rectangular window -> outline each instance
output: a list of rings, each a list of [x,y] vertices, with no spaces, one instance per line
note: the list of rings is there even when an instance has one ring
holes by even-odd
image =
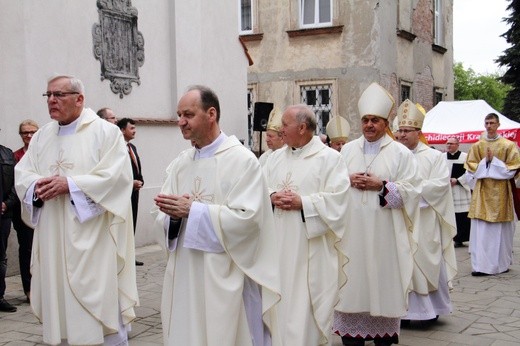
[[[331,25],[332,23],[332,0],[301,0],[300,5],[300,10],[301,12],[300,17],[301,27],[317,27]]]
[[[401,84],[401,103],[403,102],[407,99],[411,99],[411,85]]]
[[[249,148],[253,148],[253,123],[254,101],[254,91],[253,87],[248,87],[247,92],[247,107],[248,115],[247,113],[248,125],[248,141],[247,141]]]
[[[253,9],[252,4],[253,0],[240,0],[240,32],[243,33],[252,33],[253,29]]]
[[[435,90],[434,93],[434,106],[438,104],[439,102],[443,101],[443,92],[438,90]]]
[[[443,13],[442,0],[434,0],[434,43],[437,45],[442,46],[444,45],[443,22]]]
[[[317,125],[317,134],[326,133],[326,126],[330,118],[333,105],[332,104],[332,84],[320,84],[318,85],[304,85],[300,86],[300,92],[301,102],[310,106],[316,115]]]

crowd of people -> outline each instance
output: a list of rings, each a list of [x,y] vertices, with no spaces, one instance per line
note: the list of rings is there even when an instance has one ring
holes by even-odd
[[[318,137],[315,113],[304,104],[271,111],[266,129],[268,150],[259,159],[234,136],[225,134],[219,124],[221,113],[218,96],[208,86],[191,85],[177,102],[178,127],[191,145],[167,166],[165,183],[154,199],[154,233],[167,254],[161,305],[164,345],[330,345],[332,332],[340,335],[344,345],[364,345],[370,339],[377,345],[398,344],[401,325],[414,321],[432,321],[453,311],[449,293],[457,270],[455,250],[469,240],[473,276],[496,275],[509,271],[516,218],[513,200],[520,157],[516,144],[498,135],[499,119],[495,113],[485,117],[485,132],[468,154],[460,152],[458,137],[448,138],[445,154],[429,146],[421,131],[425,116],[423,107],[407,99],[398,107],[393,135],[388,121],[396,102],[384,87],[372,82],[357,102],[362,136],[349,142],[350,126],[344,117],[333,116],[326,127],[327,140]],[[17,308],[5,300],[6,245],[12,222],[18,235],[21,279],[26,296],[43,327],[43,342],[54,345],[127,345],[129,329],[139,303],[136,278],[135,243],[139,193],[144,183],[138,149],[131,142],[137,133],[134,119],[119,119],[109,107],[96,112],[86,107],[83,83],[75,77],[61,75],[49,79],[45,95],[52,121],[42,127],[28,119],[18,126],[24,146],[15,152],[0,145],[2,212],[0,246],[0,311],[15,312]]]

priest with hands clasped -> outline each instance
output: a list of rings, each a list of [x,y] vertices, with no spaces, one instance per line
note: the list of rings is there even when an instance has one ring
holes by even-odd
[[[346,144],[341,152],[346,162],[352,185],[347,194],[347,213],[343,216],[346,226],[346,231],[338,246],[341,254],[345,254],[342,263],[348,279],[346,284],[340,288],[339,301],[335,308],[333,331],[341,336],[344,345],[364,345],[366,340],[374,340],[375,345],[389,345],[397,342],[400,329],[400,318],[406,314],[408,290],[411,282],[413,263],[412,219],[417,207],[419,197],[416,160],[408,149],[388,135],[388,117],[394,105],[393,99],[388,92],[377,83],[372,83],[362,94],[358,103],[359,114],[361,118],[363,136]]]
[[[419,203],[419,210],[414,219],[413,239],[417,246],[417,250],[413,252],[414,260],[414,269],[412,279],[411,291],[409,295],[409,306],[406,321],[415,320],[436,320],[439,315],[451,314],[452,308],[449,292],[449,287],[457,272],[457,265],[453,241],[456,231],[455,215],[451,193],[450,175],[447,163],[442,153],[430,147],[421,131],[425,117],[419,107],[409,100],[405,100],[400,106],[397,113],[399,124],[399,141],[413,153],[418,163],[418,174],[420,181],[421,197]]]
[[[134,308],[138,303],[135,269],[134,241],[130,200],[132,174],[128,156],[122,135],[118,128],[99,118],[91,109],[84,107],[85,97],[83,83],[73,76],[55,76],[48,81],[47,90],[43,95],[46,99],[51,121],[36,132],[27,151],[15,168],[16,176],[16,190],[23,204],[22,217],[27,224],[34,227],[31,270],[31,307],[43,326],[43,342],[52,344],[90,345],[94,344],[117,345],[127,345],[127,333],[129,324],[135,317]]]
[[[277,330],[274,306],[280,299],[277,246],[274,232],[273,217],[265,180],[259,163],[254,154],[242,145],[235,136],[226,136],[219,127],[220,107],[217,95],[207,87],[198,85],[189,88],[178,103],[179,126],[185,139],[191,141],[192,147],[180,153],[167,169],[167,177],[160,193],[154,198],[157,208],[153,211],[156,218],[154,227],[160,243],[167,248],[168,258],[164,281],[161,308],[161,313],[164,345],[195,346],[260,346],[281,345]]]
[[[513,239],[515,228],[515,223],[513,199],[513,185],[511,181],[520,168],[520,156],[517,145],[513,142],[504,138],[498,134],[497,130],[500,125],[498,114],[490,113],[485,118],[485,132],[477,143],[473,144],[468,154],[465,165],[468,184],[473,191],[468,216],[471,220],[470,244],[472,272],[472,276],[480,276],[500,274],[508,271],[513,259]]]
[[[345,283],[345,274],[338,275],[343,269],[338,266],[340,254],[335,247],[343,235],[347,224],[344,218],[347,208],[346,197],[349,184],[347,168],[341,156],[338,152],[322,143],[316,132],[316,116],[307,105],[295,105],[287,107],[282,116],[282,130],[284,141],[287,145],[273,153],[263,168],[268,184],[272,203],[274,207],[275,231],[277,243],[280,247],[279,262],[282,299],[277,306],[279,327],[284,345],[329,345],[330,335],[334,306],[337,301],[338,288]]]

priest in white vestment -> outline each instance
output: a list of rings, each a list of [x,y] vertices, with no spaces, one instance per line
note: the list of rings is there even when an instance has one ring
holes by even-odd
[[[275,107],[270,113],[266,129],[266,143],[269,149],[263,153],[259,158],[260,166],[264,166],[267,161],[268,157],[275,151],[283,147],[284,143],[281,131],[282,123],[282,113],[279,109]]]
[[[274,231],[273,216],[265,179],[256,157],[233,136],[228,137],[219,128],[220,109],[218,98],[212,90],[204,86],[192,86],[179,100],[178,107],[179,125],[184,138],[192,142],[193,147],[182,152],[168,167],[166,180],[159,195],[155,197],[155,232],[159,237],[159,242],[167,247],[168,257],[162,296],[161,309],[164,344],[170,346],[258,346],[281,345],[276,327],[275,304],[280,300],[278,254]]]
[[[415,104],[409,100],[405,100],[398,109],[397,115],[399,123],[399,141],[414,153],[418,166],[418,175],[420,180],[421,196],[419,204],[419,211],[415,216],[413,237],[418,249],[414,252],[414,266],[408,312],[404,320],[436,320],[439,315],[446,315],[452,313],[452,307],[449,291],[451,283],[457,272],[457,265],[453,239],[456,234],[456,226],[450,180],[450,175],[446,160],[441,152],[428,146],[425,138],[421,131],[425,116]]]
[[[138,303],[135,270],[134,242],[130,198],[132,187],[132,172],[125,144],[119,129],[98,117],[92,110],[84,107],[84,86],[76,77],[58,76],[49,80],[46,95],[50,116],[54,120],[42,127],[33,137],[28,150],[16,167],[16,190],[24,205],[22,217],[27,224],[35,227],[32,254],[31,307],[43,326],[43,341],[49,344],[92,345],[96,344],[127,345],[127,327],[135,317],[134,308]]]
[[[339,301],[335,308],[333,331],[341,336],[344,345],[364,345],[365,340],[374,340],[375,345],[389,345],[397,342],[400,329],[400,318],[406,315],[408,295],[412,277],[414,240],[412,219],[419,201],[419,186],[417,164],[413,154],[404,146],[388,135],[388,117],[394,105],[393,99],[388,92],[377,83],[372,83],[363,93],[358,103],[363,136],[346,144],[341,153],[345,159],[350,176],[351,186],[348,192],[348,208],[344,220],[347,230],[338,247],[348,256],[343,263],[348,281],[340,290]]]
[[[316,129],[316,120],[315,115],[306,104],[287,107],[282,118],[282,131],[286,147],[273,153],[264,169],[274,210],[277,243],[280,247],[280,258],[279,262],[282,293],[282,299],[277,308],[279,327],[284,345],[329,345],[334,305],[337,303],[338,288],[346,281],[339,282],[339,258],[336,246],[343,235],[346,224],[344,217],[347,210],[346,195],[349,184],[347,168],[340,154],[322,143],[318,136],[314,136]]]
[[[496,132],[500,125],[498,115],[491,113],[485,117],[485,132],[477,143],[473,144],[468,154],[465,165],[468,183],[473,192],[468,216],[471,220],[470,245],[472,272],[473,276],[493,275],[508,272],[513,259],[513,239],[515,228],[515,209],[513,203],[513,179],[520,167],[520,156],[517,145],[513,142],[504,138]]]

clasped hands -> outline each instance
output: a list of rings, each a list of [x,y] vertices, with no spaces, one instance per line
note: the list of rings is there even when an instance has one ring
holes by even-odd
[[[383,187],[383,181],[373,174],[371,173],[352,173],[350,177],[351,186],[357,189],[362,190],[367,190],[380,191]]]
[[[174,219],[187,218],[189,214],[193,200],[189,194],[180,195],[176,195],[158,194],[154,199],[156,205],[160,210]]]
[[[488,163],[491,162],[494,156],[493,150],[489,147],[488,147],[486,151],[486,160]]]
[[[42,178],[36,181],[34,191],[37,197],[43,201],[47,201],[52,199],[60,195],[69,193],[69,188],[67,178],[62,176],[55,175],[53,176]]]
[[[277,208],[284,210],[302,210],[302,202],[301,197],[297,194],[291,191],[287,191],[281,190],[283,191],[276,192],[271,194],[271,203]]]
[[[133,190],[137,191],[141,189],[143,185],[143,182],[139,180],[133,180]]]

